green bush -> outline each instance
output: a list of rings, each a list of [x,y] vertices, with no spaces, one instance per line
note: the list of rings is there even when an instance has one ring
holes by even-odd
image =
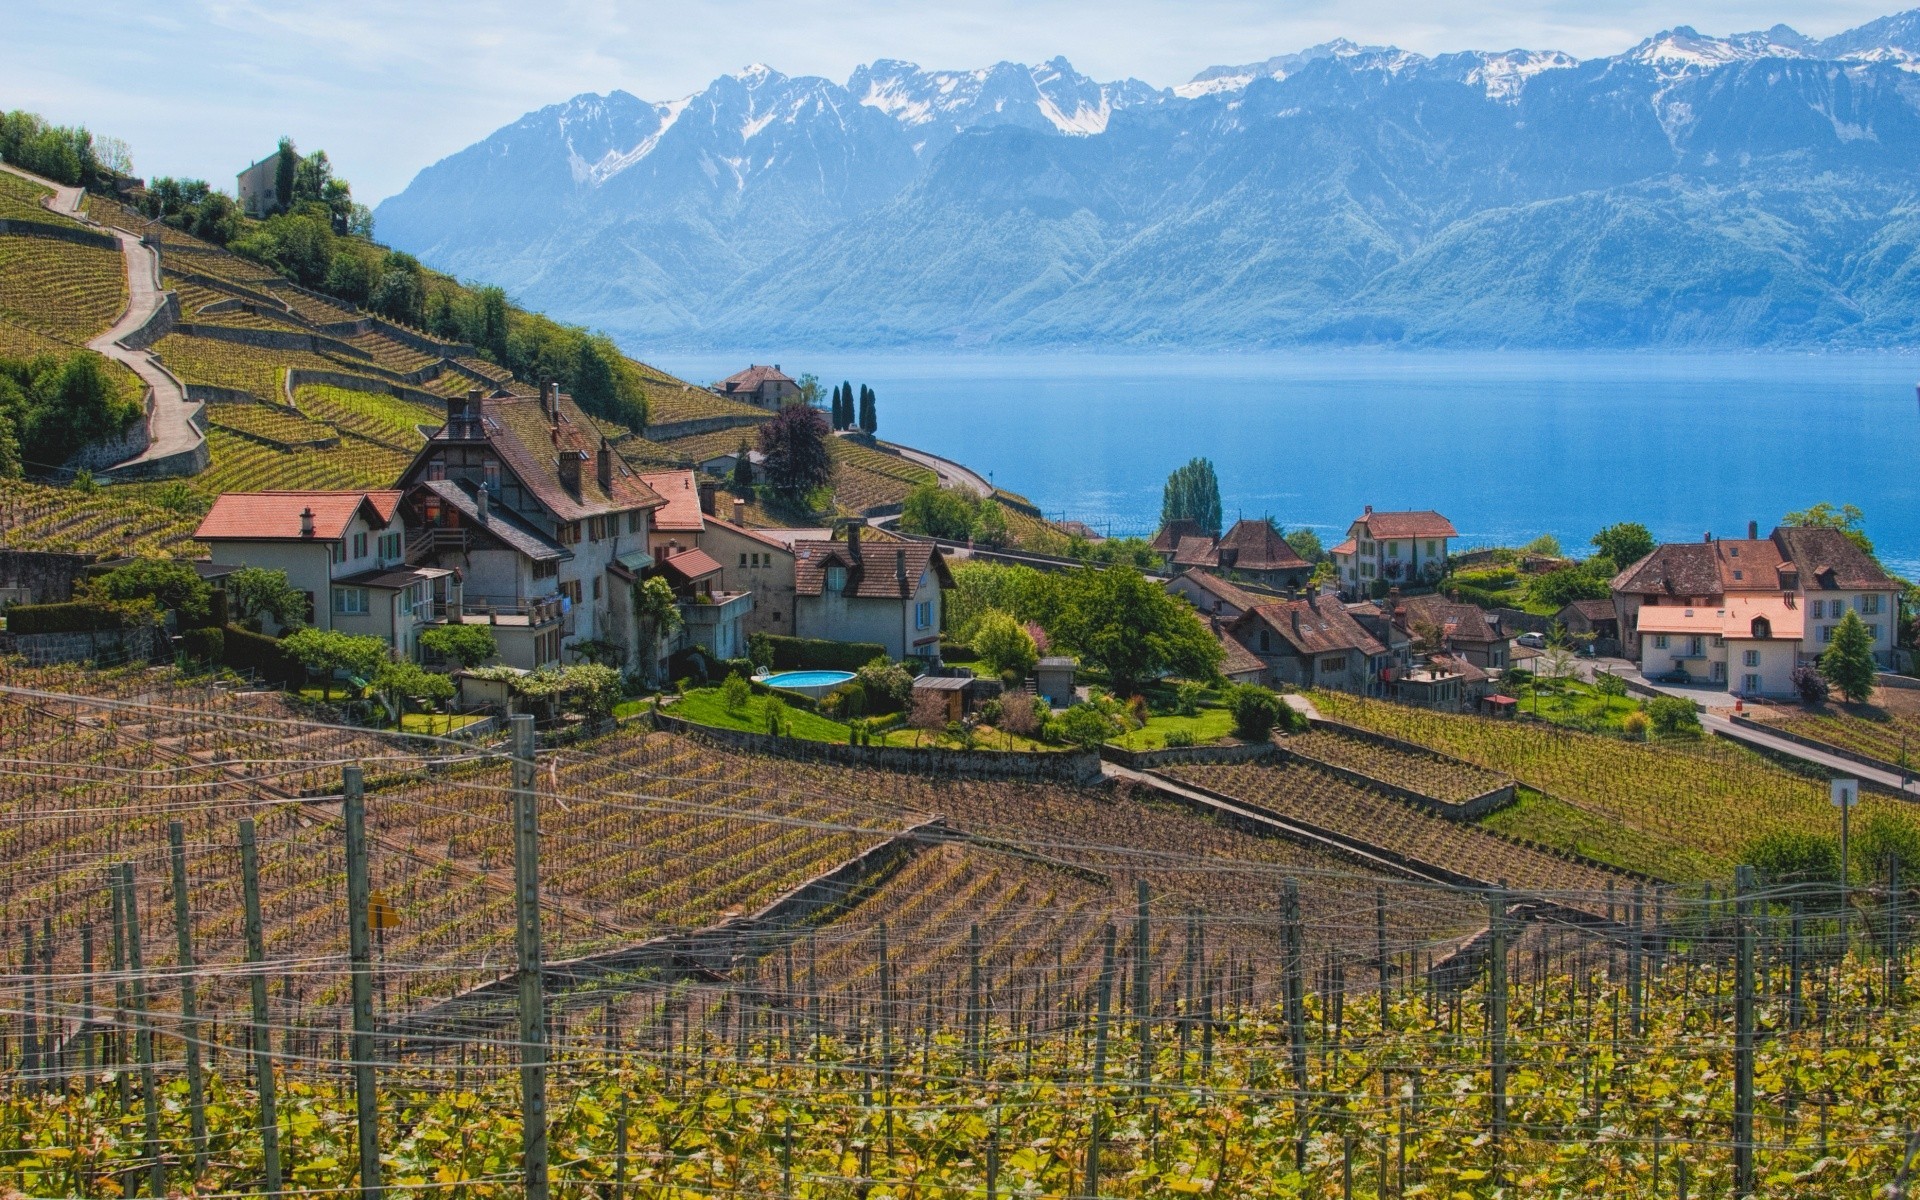
[[[175,612],[182,627],[204,625],[212,612],[212,589],[190,565],[172,560],[141,560],[107,571],[82,582],[84,598],[92,601],[123,604],[148,600],[160,609]]]
[[[1071,707],[1058,719],[1060,740],[1086,748],[1096,747],[1118,731],[1116,722],[1095,705],[1082,702]],[[1055,722],[1049,722],[1050,729]]]
[[[6,610],[8,632],[24,635],[50,633],[91,632],[125,628],[131,614],[124,606],[94,601],[75,601],[71,602],[36,605],[15,605]]]
[[[1691,737],[1700,735],[1701,728],[1694,702],[1681,697],[1661,696],[1646,701],[1645,710],[1655,732],[1663,736]]]
[[[856,682],[848,682],[832,689],[819,702],[819,713],[835,719],[857,718],[864,716],[866,708],[866,690]]]
[[[753,691],[746,679],[736,674],[729,674],[721,688],[723,701],[728,712],[738,714],[744,711]]]
[[[182,651],[190,658],[204,664],[217,664],[225,659],[225,636],[222,629],[214,627],[201,627],[185,630],[181,636]]]
[[[1207,690],[1204,685],[1193,681],[1188,681],[1180,684],[1176,690],[1174,710],[1176,715],[1187,717],[1194,717],[1198,715]]]
[[[1182,748],[1191,747],[1197,744],[1196,736],[1191,729],[1177,728],[1167,732],[1164,739],[1164,745],[1168,748]]]
[[[777,635],[756,634],[749,640],[754,661],[768,666],[775,671],[794,670],[841,670],[856,671],[877,656],[885,657],[886,647],[871,643],[838,642],[824,639],[796,638]]]
[[[1790,830],[1778,830],[1757,838],[1746,847],[1744,857],[1747,863],[1760,872],[1769,883],[1828,883],[1837,881],[1840,874],[1840,856],[1837,841],[1833,836]]]
[[[292,684],[304,676],[304,668],[283,651],[278,640],[229,624],[223,632],[223,663],[238,671],[254,673],[267,680],[284,684]]]
[[[1291,712],[1278,695],[1258,684],[1231,684],[1227,690],[1226,703],[1235,720],[1235,735],[1245,742],[1260,742],[1266,740],[1276,725],[1286,728],[1292,727],[1286,714]]]

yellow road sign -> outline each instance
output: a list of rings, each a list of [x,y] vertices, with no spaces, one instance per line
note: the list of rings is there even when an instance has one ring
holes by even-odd
[[[369,928],[376,931],[398,928],[402,922],[397,911],[379,890],[372,890],[369,894]]]

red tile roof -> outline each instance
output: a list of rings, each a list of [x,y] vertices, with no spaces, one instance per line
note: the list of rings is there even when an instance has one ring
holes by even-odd
[[[363,512],[372,526],[379,528],[392,522],[403,492],[396,490],[371,491],[279,491],[220,494],[195,532],[196,540],[292,540],[336,541],[342,538],[355,515]],[[302,534],[302,513],[309,508],[314,514],[314,534],[310,537]]]
[[[1358,544],[1355,538],[1350,537],[1328,550],[1329,555],[1351,555],[1357,551]]]
[[[1262,519],[1241,519],[1219,541],[1215,554],[1230,548],[1237,552],[1233,565],[1234,569],[1267,571],[1305,568],[1310,565],[1285,540],[1269,521]]]
[[[792,550],[788,543],[777,539],[762,531],[737,524],[729,520],[707,515],[704,519],[707,525],[716,526],[757,541],[777,550],[790,554]]]
[[[1166,523],[1158,530],[1149,545],[1150,549],[1158,553],[1172,553],[1184,538],[1193,537],[1205,538],[1207,534],[1198,521],[1187,518],[1180,518]]]
[[[722,568],[720,563],[703,550],[692,548],[662,558],[662,565],[669,571],[690,582],[720,572]]]
[[[1363,514],[1357,523],[1366,525],[1374,539],[1432,538],[1450,538],[1459,536],[1457,530],[1447,518],[1432,510],[1409,510],[1392,512],[1374,511]]]
[[[901,599],[912,596],[925,572],[933,569],[943,588],[952,588],[953,581],[943,555],[931,544],[904,541],[864,547],[857,561],[845,542],[798,540],[794,541],[796,594],[806,596],[823,595],[827,568],[835,564],[848,568],[848,593],[862,599]]]
[[[747,368],[719,382],[720,391],[732,393],[756,391],[765,383],[795,383],[795,381],[781,372],[777,366],[751,365]]]
[[[704,519],[694,472],[690,469],[664,472],[639,474],[639,479],[663,499],[664,505],[652,515],[652,528],[663,532],[699,532],[703,527]]]

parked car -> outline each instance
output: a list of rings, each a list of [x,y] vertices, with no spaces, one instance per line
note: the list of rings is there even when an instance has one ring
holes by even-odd
[[[1525,632],[1515,639],[1517,644],[1537,649],[1544,649],[1546,645],[1546,635],[1538,632]]]

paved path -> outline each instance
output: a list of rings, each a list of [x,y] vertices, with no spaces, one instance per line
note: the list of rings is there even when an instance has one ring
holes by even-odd
[[[1831,771],[1837,775],[1871,782],[1910,799],[1920,800],[1920,781],[1904,781],[1900,773],[1874,768],[1843,756],[1832,754],[1746,726],[1737,726],[1725,715],[1710,711],[1700,714],[1702,725],[1709,731],[1736,741],[1770,750]]]
[[[1317,720],[1322,718],[1316,707],[1308,697],[1299,693],[1289,692],[1283,694],[1281,698],[1289,707],[1311,719]]]
[[[993,487],[989,482],[971,469],[950,460],[922,451],[892,443],[884,443],[904,457],[934,471],[942,486],[968,491],[979,497],[992,495]]]
[[[135,235],[115,228],[101,227],[119,241],[127,272],[129,305],[112,328],[87,342],[89,348],[130,368],[153,392],[154,404],[149,423],[150,444],[144,452],[111,467],[109,471],[139,471],[172,456],[191,452],[205,440],[194,420],[200,406],[188,400],[181,385],[150,352],[123,346],[120,340],[147,322],[168,301],[162,286],[159,253]],[[81,211],[84,188],[63,185],[2,163],[0,169],[52,189],[54,194],[42,201],[49,210],[91,225],[96,223]],[[173,473],[190,473],[195,467]]]

